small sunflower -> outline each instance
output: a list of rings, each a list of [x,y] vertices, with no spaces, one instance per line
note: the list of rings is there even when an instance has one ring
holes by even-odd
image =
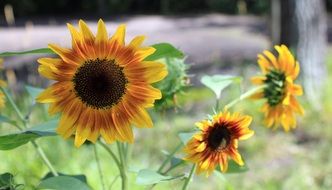
[[[275,48],[279,54],[278,59],[270,51],[264,51],[263,54],[258,54],[258,63],[264,76],[256,76],[251,79],[253,84],[258,85],[265,85],[264,89],[251,96],[255,99],[266,99],[266,102],[261,111],[265,113],[265,122],[268,127],[282,125],[285,131],[288,131],[292,128],[296,128],[296,119],[294,114],[297,113],[302,115],[304,114],[304,110],[295,97],[303,95],[302,85],[294,84],[295,79],[298,77],[300,70],[299,64],[289,50],[284,44],[280,46],[275,46]]]
[[[5,103],[6,101],[5,96],[1,90],[0,92],[0,108],[4,108],[5,107]],[[0,81],[0,87],[6,87],[7,85],[5,81],[1,80]],[[0,58],[0,69],[3,69],[3,59]]]
[[[252,120],[251,116],[243,116],[236,112],[232,116],[229,112],[225,111],[215,115],[214,115],[212,120],[204,120],[195,124],[200,130],[200,132],[196,133],[188,143],[184,149],[187,155],[184,159],[197,164],[196,174],[199,174],[206,171],[207,176],[211,174],[215,168],[219,165],[221,170],[226,173],[228,166],[228,157],[230,157],[238,164],[242,166],[244,163],[238,151],[238,140],[243,140],[247,139],[255,133],[248,128]]]
[[[79,20],[79,30],[76,30],[71,24],[67,24],[72,37],[72,49],[62,48],[53,44],[49,44],[49,48],[59,55],[61,58],[42,58],[37,61],[40,63],[38,70],[40,74],[49,79],[57,81],[38,96],[37,101],[44,103],[51,103],[49,110],[50,115],[58,112],[62,113],[57,132],[66,139],[75,133],[75,146],[79,147],[87,140],[95,143],[100,134],[107,143],[111,143],[116,140],[124,142],[133,142],[133,133],[131,127],[131,123],[138,127],[152,127],[153,123],[145,108],[153,107],[155,100],[161,98],[161,92],[157,89],[152,87],[151,84],[160,81],[168,74],[164,64],[152,61],[143,61],[146,57],[154,53],[155,49],[152,47],[142,47],[145,36],[137,36],[127,45],[125,45],[125,25],[120,25],[113,36],[109,38],[103,21],[99,19],[97,33],[95,37],[84,21]]]

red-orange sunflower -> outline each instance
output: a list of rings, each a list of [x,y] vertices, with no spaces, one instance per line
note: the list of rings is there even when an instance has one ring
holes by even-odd
[[[265,51],[261,54],[258,55],[258,63],[262,71],[263,75],[254,77],[251,79],[253,84],[260,85],[265,85],[265,87],[260,91],[253,95],[253,98],[258,99],[267,99],[262,109],[265,115],[265,122],[268,127],[282,125],[285,131],[288,131],[292,128],[296,128],[296,123],[295,112],[302,115],[304,114],[304,110],[295,97],[303,94],[302,86],[294,83],[300,72],[300,66],[299,64],[289,50],[284,44],[280,46],[275,46],[275,48],[279,54],[278,59],[270,51]]]
[[[248,128],[252,120],[251,116],[243,116],[236,112],[233,115],[226,111],[225,111],[213,116],[212,120],[204,120],[195,124],[200,128],[200,132],[196,133],[192,138],[187,144],[184,150],[187,155],[184,159],[197,164],[196,174],[199,174],[205,171],[207,176],[211,174],[218,165],[223,172],[226,172],[228,167],[228,157],[231,157],[234,161],[240,165],[244,165],[242,158],[238,151],[238,141],[247,139],[255,133]]]
[[[75,146],[79,147],[82,144],[87,140],[95,142],[100,134],[107,143],[111,143],[116,140],[126,142],[133,142],[133,133],[131,127],[131,123],[138,127],[152,127],[153,124],[146,108],[152,107],[156,99],[161,99],[161,92],[150,84],[160,81],[168,74],[164,64],[152,61],[144,61],[145,58],[155,52],[154,47],[142,47],[145,36],[137,36],[127,45],[125,45],[125,25],[120,25],[113,36],[109,38],[103,21],[99,19],[98,26],[98,30],[96,36],[92,33],[84,21],[79,20],[79,30],[76,30],[71,24],[67,24],[72,37],[72,49],[62,48],[53,44],[49,44],[49,48],[59,55],[59,58],[42,58],[37,61],[41,64],[38,69],[39,73],[49,79],[57,81],[38,96],[37,101],[44,103],[51,103],[49,110],[50,114],[61,112],[61,117],[57,131],[62,137],[67,138],[75,133]]]

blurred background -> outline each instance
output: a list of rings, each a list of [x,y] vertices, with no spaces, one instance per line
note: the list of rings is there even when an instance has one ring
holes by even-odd
[[[203,74],[231,74],[244,76],[243,85],[231,87],[223,94],[222,104],[226,104],[250,86],[249,78],[259,72],[256,61],[257,54],[267,49],[272,50],[274,45],[285,44],[291,49],[301,64],[301,75],[299,81],[305,88],[305,97],[300,99],[306,110],[306,115],[298,120],[298,128],[294,131],[286,134],[281,130],[269,130],[262,125],[262,115],[259,111],[262,102],[246,102],[238,104],[236,108],[257,118],[251,127],[257,132],[253,138],[240,143],[240,149],[251,171],[239,174],[219,175],[208,178],[201,176],[195,177],[190,189],[332,189],[332,152],[330,146],[332,142],[332,97],[332,77],[327,73],[332,72],[332,0],[164,0],[59,0],[55,1],[33,0],[0,0],[0,52],[11,51],[20,51],[46,47],[49,42],[69,47],[71,43],[66,23],[77,25],[79,19],[84,19],[95,33],[98,18],[102,18],[106,23],[109,34],[112,34],[120,23],[127,23],[127,42],[136,35],[145,34],[147,38],[146,45],[163,42],[168,42],[185,52],[191,84],[184,93],[177,95],[180,109],[167,109],[162,114],[152,111],[156,125],[154,129],[142,129],[135,131],[136,141],[133,147],[134,160],[130,160],[134,170],[138,168],[157,168],[163,158],[162,150],[173,150],[179,140],[177,134],[181,131],[191,130],[197,120],[204,119],[207,114],[211,113],[214,102],[213,93],[203,87],[199,80]],[[72,142],[64,141],[58,137],[49,137],[38,140],[60,172],[68,174],[85,174],[92,189],[101,189],[94,160],[92,147],[88,146],[78,149],[73,148]],[[13,173],[18,183],[25,184],[25,189],[32,189],[48,171],[29,144],[13,150],[0,152],[1,161],[0,173],[9,172]],[[24,56],[4,58],[5,75],[10,87],[15,93],[16,100],[23,110],[28,111],[31,100],[21,87],[27,84],[44,88],[50,82],[38,76],[36,59],[41,55],[28,55]],[[117,178],[118,172],[106,152],[100,151],[107,184],[111,184],[113,180]],[[180,181],[157,185],[154,189],[178,189]],[[37,107],[31,122],[39,123],[43,112],[41,107]],[[131,176],[131,189],[145,189],[144,186],[135,185],[135,172]],[[14,131],[6,126],[0,126],[0,134],[6,134]],[[111,189],[120,189],[119,179]]]

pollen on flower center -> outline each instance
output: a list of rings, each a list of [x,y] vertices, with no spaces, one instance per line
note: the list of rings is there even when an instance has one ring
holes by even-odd
[[[220,151],[226,148],[230,144],[231,138],[231,134],[227,128],[225,124],[215,124],[215,125],[211,130],[209,133],[207,140],[208,142],[208,147],[209,147],[214,151]]]
[[[126,85],[128,82],[123,72],[123,68],[116,64],[115,60],[97,59],[93,60],[87,60],[82,66],[78,68],[72,80],[74,84],[75,93],[80,99],[83,102],[88,106],[97,109],[107,109],[118,103],[126,92]]]
[[[272,70],[266,75],[266,79],[264,82],[267,86],[264,90],[264,97],[267,98],[267,101],[270,106],[275,106],[279,104],[282,100],[285,94],[284,92],[285,84],[285,80],[286,78],[284,73],[277,70]]]

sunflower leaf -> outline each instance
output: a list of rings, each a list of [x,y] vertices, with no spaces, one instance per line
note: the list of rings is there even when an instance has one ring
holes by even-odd
[[[183,132],[178,134],[180,139],[181,140],[183,144],[187,144],[190,139],[192,138],[195,133],[197,133],[197,131],[194,131],[190,132]]]
[[[40,49],[36,49],[27,51],[9,52],[6,52],[0,53],[0,57],[7,57],[20,55],[33,54],[55,54],[51,49],[47,48],[38,48]]]
[[[16,148],[29,142],[37,138],[45,136],[52,136],[56,135],[55,129],[57,125],[58,121],[56,120],[51,120],[53,121],[49,121],[42,124],[37,125],[34,127],[27,129],[24,131],[17,133],[0,136],[0,150],[8,150]]]
[[[0,188],[1,190],[12,189],[20,189],[22,188],[18,188],[23,186],[23,184],[16,184],[14,179],[14,175],[10,173],[4,173],[0,174]]]
[[[161,43],[152,45],[156,50],[154,53],[146,58],[145,59],[146,61],[150,61],[157,60],[163,58],[169,57],[176,58],[183,58],[184,56],[183,52],[179,50],[170,44],[168,43]]]
[[[33,100],[37,99],[36,98],[44,89],[31,86],[27,85],[25,87],[26,90]]]
[[[138,172],[136,180],[136,183],[142,185],[150,185],[162,182],[173,180],[177,179],[185,177],[183,176],[185,175],[173,176],[169,176],[163,175],[155,171],[147,169],[143,169]]]
[[[222,90],[229,86],[230,84],[235,83],[240,83],[242,79],[242,78],[237,76],[223,75],[215,75],[211,76],[205,75],[201,78],[201,83],[213,91],[218,99],[220,98]]]
[[[85,175],[69,175],[62,173],[58,172],[59,176],[66,176],[75,178],[83,182],[83,183],[87,183],[87,179]],[[42,181],[46,180],[46,179],[54,177],[52,173],[50,172],[46,174],[42,179]]]
[[[2,115],[0,115],[0,123],[4,123],[15,124],[15,122],[11,120],[7,117]]]
[[[89,190],[91,189],[88,185],[84,183],[80,180],[74,177],[66,176],[56,176],[58,177],[54,177],[48,178],[42,181],[41,182],[38,186],[37,189],[48,189],[57,190],[70,189]]]

